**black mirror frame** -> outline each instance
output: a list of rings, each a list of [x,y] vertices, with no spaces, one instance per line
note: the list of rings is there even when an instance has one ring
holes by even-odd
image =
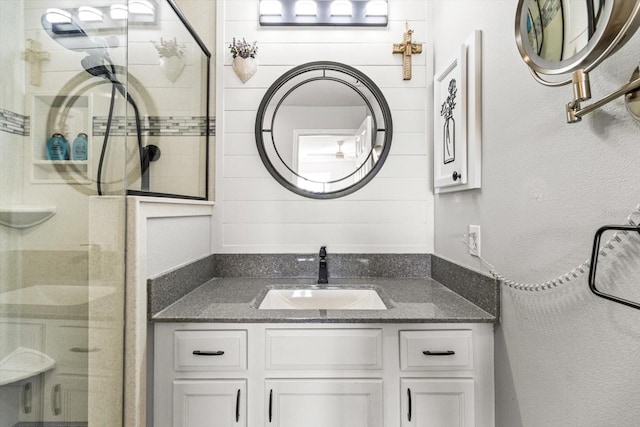
[[[316,199],[330,199],[343,197],[356,191],[363,187],[372,180],[382,167],[390,151],[393,131],[391,111],[380,89],[369,77],[355,68],[341,63],[328,61],[318,61],[306,63],[293,68],[278,78],[268,89],[259,106],[257,113],[255,125],[255,134],[256,144],[261,160],[274,179],[287,189],[301,196]],[[263,124],[267,108],[273,98],[283,85],[291,79],[302,74],[320,70],[329,70],[343,73],[358,80],[362,84],[372,93],[380,108],[385,127],[376,126],[375,133],[384,132],[384,139],[383,148],[378,160],[366,176],[356,183],[340,190],[322,193],[305,190],[298,187],[282,176],[276,169],[266,153],[263,135],[264,129]]]

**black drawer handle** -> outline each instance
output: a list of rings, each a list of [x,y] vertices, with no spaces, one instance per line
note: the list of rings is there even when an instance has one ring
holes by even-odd
[[[224,355],[224,351],[205,351],[195,350],[194,352],[193,350],[193,355],[200,356],[219,356]]]
[[[268,407],[269,415],[268,413],[269,419],[269,423],[273,422],[272,421],[272,411],[273,395],[273,391],[271,388],[269,396],[269,409]]]
[[[236,412],[235,416],[236,424],[239,420],[240,416],[240,397],[241,391],[239,388],[237,392],[236,405]]]
[[[407,389],[408,399],[408,414],[407,414],[409,423],[411,421],[412,413],[412,405],[411,392],[410,388]]]
[[[73,352],[74,353],[90,353],[97,352],[101,351],[101,349],[96,347],[97,348],[77,347],[72,347],[69,351]]]
[[[426,350],[428,351],[423,351],[423,354],[427,356],[448,356],[456,354],[454,353],[456,352],[451,350],[445,351],[430,351]]]

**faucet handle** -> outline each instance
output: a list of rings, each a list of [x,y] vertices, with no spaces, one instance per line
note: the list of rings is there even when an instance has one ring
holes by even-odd
[[[319,254],[320,259],[321,258],[325,258],[327,255],[326,246],[321,246]]]

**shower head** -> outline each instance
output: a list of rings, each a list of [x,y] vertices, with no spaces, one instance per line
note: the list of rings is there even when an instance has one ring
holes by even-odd
[[[105,62],[102,57],[97,57],[93,55],[89,55],[81,59],[81,63],[84,69],[90,74],[96,77],[103,77],[111,81],[114,77],[112,72],[106,67]]]
[[[109,59],[108,49],[118,47],[119,41],[117,37],[113,36],[104,38],[98,37],[92,37],[88,34],[80,23],[70,14],[62,10],[56,9],[49,9],[41,18],[41,24],[45,32],[60,45],[72,51],[84,52],[95,58],[100,58]]]

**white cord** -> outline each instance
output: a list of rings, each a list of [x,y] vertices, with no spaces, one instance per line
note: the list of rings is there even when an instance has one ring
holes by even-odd
[[[569,272],[549,281],[543,283],[531,284],[521,283],[509,280],[500,274],[494,266],[478,255],[479,260],[489,268],[489,273],[502,284],[514,289],[528,291],[540,291],[552,289],[560,285],[565,284],[580,277],[589,271],[590,265],[590,260],[588,259]],[[601,246],[599,253],[600,256],[605,257],[615,249],[613,243],[621,243],[625,239],[619,235],[626,237],[629,232],[625,230],[621,230],[614,233],[612,237]],[[633,219],[634,215],[640,216],[640,204],[638,204],[633,212],[631,212],[627,218],[628,224],[632,226],[638,226],[638,223]],[[464,245],[468,248],[476,253],[476,249],[470,246],[467,241],[468,234],[465,233],[461,239]]]

